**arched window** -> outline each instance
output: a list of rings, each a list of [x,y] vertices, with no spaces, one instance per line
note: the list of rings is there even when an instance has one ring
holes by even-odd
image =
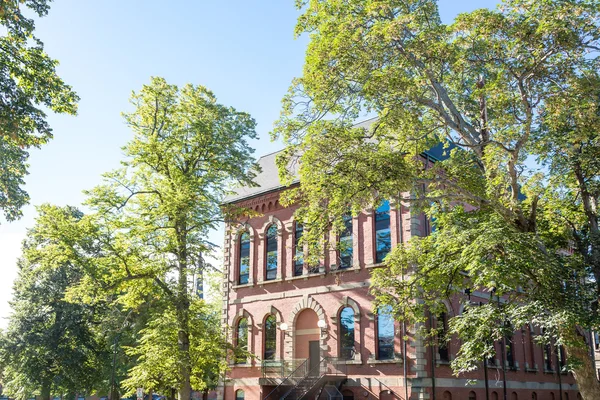
[[[544,360],[545,370],[550,371],[553,369],[552,366],[552,357],[551,346],[550,342],[543,345]],[[546,333],[545,328],[542,328],[541,332],[543,336]]]
[[[448,319],[446,313],[441,313],[437,319],[437,324],[438,346],[438,351],[439,357],[441,361],[449,361],[449,351],[447,339],[448,325]]]
[[[385,257],[391,250],[390,214],[390,208],[389,201],[385,200],[375,212],[375,224],[376,246],[376,263],[381,263]]]
[[[248,351],[248,320],[245,318],[241,318],[238,322],[236,333],[236,346],[238,350],[241,354],[238,354],[235,359],[236,363],[241,364],[245,363],[247,361],[247,357],[245,353]]]
[[[353,246],[352,229],[353,231],[352,223],[353,223],[351,215],[345,215],[343,218],[344,226],[344,230],[341,232],[339,242],[340,265],[339,268],[343,269],[351,267],[353,263]]]
[[[475,392],[472,391],[469,393],[468,400],[476,400],[476,396]]]
[[[445,391],[443,394],[443,400],[452,400],[452,395],[449,391]]]
[[[511,400],[518,400],[518,396],[516,392],[512,392],[511,396]]]
[[[293,248],[294,260],[294,267],[293,276],[300,276],[303,274],[304,264],[304,252],[302,246],[300,245],[300,241],[302,237],[303,231],[303,225],[297,222],[296,221],[294,229],[294,244]]]
[[[354,347],[355,342],[354,315],[354,310],[350,307],[344,307],[340,313],[340,357],[343,359],[353,359],[355,350]]]
[[[266,280],[272,280],[276,279],[277,275],[277,271],[278,263],[277,265],[278,253],[278,234],[276,225],[272,225],[267,229],[266,242]]]
[[[392,314],[392,309],[390,305],[379,307],[377,314],[377,359],[382,360],[394,359],[394,320]]]
[[[247,232],[243,232],[240,237],[239,254],[239,271],[238,284],[247,284],[249,280],[250,266],[250,234]]]
[[[493,393],[492,391],[492,394],[491,399],[494,400],[498,400],[498,393],[494,391]]]
[[[238,389],[235,393],[235,400],[244,400],[244,391],[240,389]]]
[[[274,315],[270,315],[265,319],[264,330],[264,356],[263,354],[265,360],[274,360],[276,352],[277,333],[276,324],[276,319]]]
[[[532,400],[536,400],[538,399],[537,394],[536,392],[532,392],[531,400],[532,398]]]

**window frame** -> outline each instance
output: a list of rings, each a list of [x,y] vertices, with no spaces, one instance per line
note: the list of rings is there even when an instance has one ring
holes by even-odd
[[[374,253],[374,260],[375,264],[380,264],[391,251],[392,247],[391,232],[391,206],[389,200],[383,200],[379,206],[373,212],[373,221],[374,243],[373,249]],[[380,242],[384,244],[387,242],[380,237],[379,232],[383,232],[387,230],[387,240],[388,248],[385,254],[381,255],[382,252],[379,250]],[[378,216],[387,212],[387,227],[383,229],[377,229]],[[378,211],[385,206],[387,206],[387,211]]]
[[[356,348],[356,327],[355,310],[350,306],[348,305],[341,308],[338,314],[339,327],[338,344],[339,352],[338,352],[340,359],[349,360],[354,360],[357,351]],[[345,328],[344,319],[342,315],[348,309],[351,313],[352,329],[351,327],[352,338],[351,343],[353,347],[345,346],[346,341],[350,342],[349,340],[345,338],[344,330],[346,329],[350,332],[350,328]],[[350,352],[347,354],[344,352],[346,351]]]
[[[264,247],[265,261],[264,265],[265,281],[277,280],[279,265],[278,259],[279,255],[279,229],[275,223],[269,225],[269,226],[265,232]],[[269,254],[274,252],[275,261],[274,268],[269,268]],[[271,244],[270,240],[274,240],[275,250],[269,250],[269,247]],[[274,236],[270,237],[268,232],[274,229]]]
[[[245,230],[239,234],[238,254],[237,261],[237,281],[239,285],[244,285],[250,283],[251,268],[252,245],[251,247],[251,236],[249,231]],[[244,256],[243,247],[247,241],[247,256]],[[242,274],[242,267],[244,264],[247,268],[247,273]],[[247,240],[245,239],[245,235],[247,235]],[[242,263],[246,259],[246,263]]]
[[[375,316],[376,325],[375,323],[376,333],[376,343],[375,355],[377,360],[395,360],[395,336],[396,332],[395,321],[391,312],[391,306],[387,305],[390,309],[389,313],[381,313],[379,307]],[[380,320],[382,315],[389,315],[392,326],[391,356],[386,358],[382,357],[381,349],[382,349],[381,343],[382,341],[380,334],[381,334]]]

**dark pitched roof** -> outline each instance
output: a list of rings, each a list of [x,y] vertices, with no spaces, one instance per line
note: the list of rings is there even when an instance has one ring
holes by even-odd
[[[275,157],[283,151],[281,150],[260,157],[257,162],[261,169],[261,172],[256,177],[254,181],[257,185],[252,187],[243,186],[235,188],[234,193],[225,197],[223,204],[231,203],[281,189],[285,187],[280,181]],[[423,154],[429,156],[435,160],[442,160],[448,158],[444,151],[443,143],[440,143]],[[295,176],[293,183],[300,182],[297,176],[298,168],[298,162],[293,162],[289,167],[290,172]],[[355,127],[369,128],[378,118],[375,117],[356,124]]]

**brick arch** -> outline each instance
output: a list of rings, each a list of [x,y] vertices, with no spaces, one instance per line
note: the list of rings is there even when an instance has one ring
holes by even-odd
[[[309,309],[315,311],[319,320],[324,320],[327,322],[326,314],[322,306],[313,298],[306,296],[294,307],[289,317],[290,324],[288,329],[290,330],[291,334],[286,335],[285,342],[285,349],[286,357],[290,358],[294,358],[294,353],[295,337],[294,333],[298,315],[304,310]],[[321,357],[323,357],[327,348],[327,344],[328,332],[331,327],[326,328],[328,329],[322,329],[320,336]]]

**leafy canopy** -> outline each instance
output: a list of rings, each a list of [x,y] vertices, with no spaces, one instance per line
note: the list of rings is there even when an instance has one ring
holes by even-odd
[[[44,52],[43,43],[34,34],[34,20],[27,17],[28,11],[42,17],[48,13],[50,0],[35,0],[17,1],[9,0],[0,2],[0,23],[4,32],[0,40],[0,208],[9,222],[21,216],[21,207],[28,202],[29,198],[23,187],[24,177],[27,173],[28,149],[40,147],[52,138],[52,130],[48,124],[45,110],[49,109],[58,113],[76,114],[78,96],[56,73],[57,61],[52,59]]]

